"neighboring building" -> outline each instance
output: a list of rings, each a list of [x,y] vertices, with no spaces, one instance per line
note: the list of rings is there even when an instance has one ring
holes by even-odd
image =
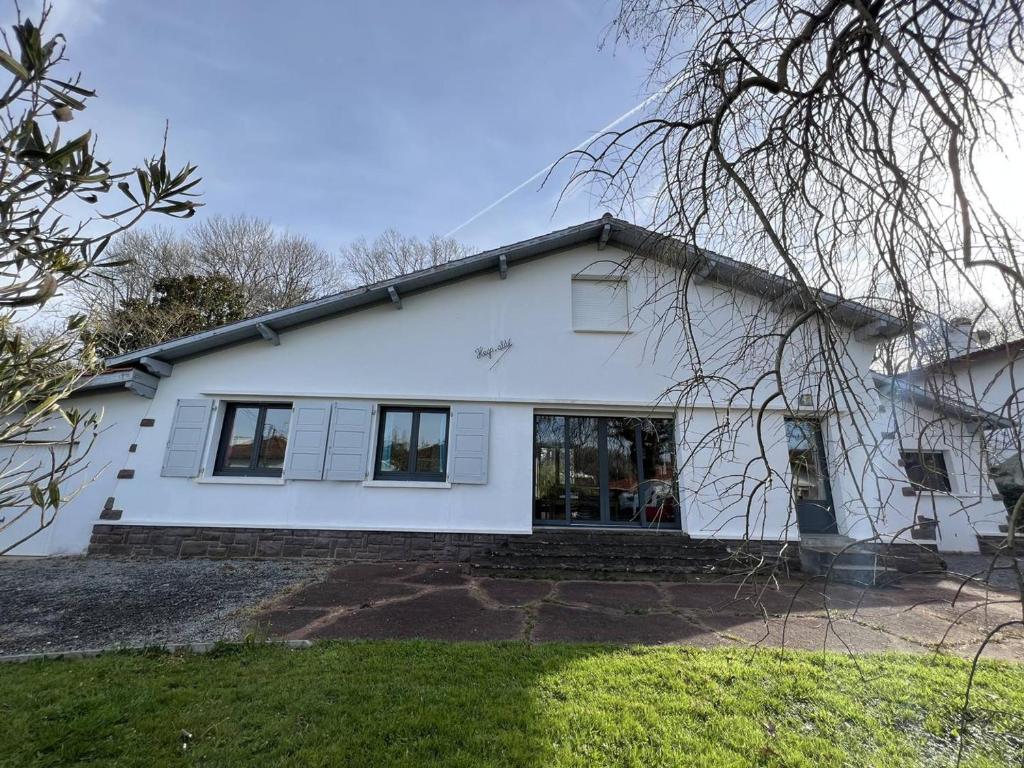
[[[905,378],[926,389],[936,397],[973,403],[1010,421],[1012,428],[990,432],[986,447],[991,474],[1010,507],[1024,488],[1024,471],[1021,439],[1024,434],[1024,338],[988,346],[989,334],[972,333],[970,320],[962,319],[952,323],[947,342],[938,361],[905,373]]]
[[[114,372],[92,381],[73,400],[81,406],[104,406],[107,431],[93,450],[100,478],[61,513],[51,535],[30,548],[34,554],[84,551],[90,544],[94,552],[181,555],[338,555],[372,559],[460,555],[552,527],[656,528],[670,535],[779,542],[823,537],[887,537],[953,551],[978,551],[977,536],[995,535],[1004,513],[983,469],[980,432],[1001,423],[989,413],[930,398],[922,391],[879,378],[870,371],[875,344],[905,330],[895,318],[831,296],[833,317],[845,330],[836,371],[796,355],[786,361],[786,398],[769,401],[759,416],[766,460],[761,467],[758,430],[739,402],[726,403],[727,394],[748,383],[747,398],[760,405],[773,383],[754,381],[765,368],[737,341],[752,320],[801,314],[792,284],[730,259],[687,251],[629,223],[606,217],[544,236],[107,360]],[[705,395],[679,403],[672,385],[695,375],[681,366],[680,349],[690,343],[719,355],[718,380],[706,382]],[[704,313],[692,328],[674,320],[678,295],[657,286],[679,286]],[[823,409],[824,393],[840,381],[847,410]],[[766,336],[762,352],[771,361],[775,340]],[[637,255],[623,272],[616,265],[631,253]],[[714,442],[727,426],[729,446]]]

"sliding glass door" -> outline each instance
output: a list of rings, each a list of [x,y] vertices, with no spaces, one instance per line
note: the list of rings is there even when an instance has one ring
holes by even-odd
[[[603,525],[642,527],[679,527],[679,513],[676,498],[674,422],[670,419],[552,415],[537,415],[535,419],[534,474],[534,519],[539,524]]]

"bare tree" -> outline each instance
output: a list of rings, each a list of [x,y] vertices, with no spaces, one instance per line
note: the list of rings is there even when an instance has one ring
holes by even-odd
[[[651,56],[650,84],[658,96],[649,112],[623,129],[606,133],[565,160],[575,166],[571,184],[592,184],[605,202],[645,213],[653,229],[682,243],[686,276],[654,283],[650,297],[672,296],[654,343],[672,343],[680,356],[679,381],[664,394],[688,410],[708,399],[731,406],[711,427],[689,423],[686,439],[699,453],[707,477],[716,464],[732,479],[725,490],[743,502],[747,538],[758,539],[758,511],[769,489],[790,480],[770,463],[766,447],[775,438],[764,415],[776,409],[797,412],[799,394],[812,397],[816,411],[838,415],[838,459],[857,495],[887,479],[863,474],[861,462],[850,460],[881,444],[876,397],[852,355],[851,335],[836,319],[837,297],[854,299],[894,314],[911,329],[930,317],[953,318],[966,303],[1010,336],[1021,336],[1024,296],[1020,237],[986,187],[977,165],[980,153],[997,148],[1016,118],[1024,20],[1016,3],[879,2],[782,0],[770,4],[740,0],[624,0],[612,33],[617,43],[642,46]],[[702,247],[730,255],[788,281],[784,298],[749,281],[735,314],[731,338],[706,333],[707,292],[694,290],[709,266],[697,255]],[[936,425],[918,413],[898,434],[902,447],[922,446],[933,439]],[[759,447],[736,469],[734,447],[749,429]],[[1019,598],[1024,586],[1019,561],[1009,558],[991,566],[1013,576]],[[904,357],[912,366],[924,361],[918,335],[909,335]],[[1016,504],[1002,552],[1011,553],[1022,504]],[[664,330],[677,320],[686,329],[679,340]],[[868,523],[878,531],[885,504]],[[986,574],[968,574],[964,583],[978,583]],[[973,476],[984,484],[985,467],[976,467]],[[780,311],[780,297],[798,310]]]
[[[198,180],[190,164],[176,171],[169,168],[165,152],[134,169],[117,172],[95,155],[96,141],[89,130],[68,140],[60,130],[95,96],[73,73],[65,72],[65,40],[61,34],[50,35],[47,25],[50,7],[45,4],[37,23],[19,14],[11,36],[4,32],[0,63],[11,79],[0,94],[0,330],[0,443],[43,442],[49,455],[48,460],[19,461],[17,449],[0,467],[0,534],[18,524],[18,540],[0,547],[0,555],[50,525],[73,491],[65,483],[80,473],[99,424],[99,415],[83,413],[61,404],[79,381],[93,354],[90,345],[81,341],[84,317],[74,315],[58,332],[36,337],[22,328],[27,319],[59,293],[111,264],[105,250],[111,239],[134,228],[145,214],[155,212],[181,218],[191,217],[197,205],[191,198]],[[73,220],[65,210],[86,210],[82,220]]]
[[[305,236],[287,232],[277,233],[269,221],[244,215],[229,217],[215,216],[201,222],[189,233],[187,247],[193,252],[194,273],[204,275],[223,274],[240,286],[246,298],[247,312],[255,314],[289,306],[337,291],[340,286],[339,274],[333,258],[320,246]]]
[[[368,285],[441,264],[469,255],[471,249],[454,239],[433,235],[426,242],[414,237],[403,235],[394,229],[388,229],[371,242],[362,237],[341,248],[341,264],[345,281],[351,286]]]
[[[116,266],[75,289],[79,310],[89,316],[90,333],[103,342],[103,353],[110,355],[137,349],[140,342],[152,344],[205,328],[181,322],[182,316],[220,318],[225,321],[247,317],[290,306],[341,290],[340,272],[333,256],[310,239],[298,234],[277,232],[269,221],[245,215],[229,217],[213,216],[180,234],[165,228],[129,232],[112,242],[107,253]],[[171,307],[160,288],[190,280],[217,286],[219,294],[230,293],[232,313],[205,313],[178,301]]]
[[[156,227],[144,230],[131,230],[117,237],[107,248],[108,258],[115,265],[91,276],[71,289],[72,298],[78,310],[93,320],[112,317],[119,309],[130,302],[149,299],[152,295],[155,283],[162,277],[179,277],[193,272],[194,261],[191,249],[183,246],[180,235],[168,227]]]
[[[223,275],[242,288],[247,313],[256,314],[292,305],[336,291],[340,285],[338,269],[331,255],[307,237],[291,233],[278,233],[269,221],[242,214],[232,217],[212,216],[180,234],[163,227],[127,233],[110,244],[108,254],[118,265],[77,290],[84,309],[108,314],[127,301],[149,298],[157,279],[168,277]]]

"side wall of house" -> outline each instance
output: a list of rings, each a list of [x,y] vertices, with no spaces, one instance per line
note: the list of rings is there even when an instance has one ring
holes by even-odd
[[[64,406],[101,414],[99,434],[91,446],[81,443],[75,446],[76,456],[85,456],[61,486],[62,496],[66,499],[55,516],[49,511],[42,520],[37,512],[20,515],[13,509],[5,509],[0,515],[7,518],[9,524],[0,531],[0,551],[30,535],[32,536],[7,554],[14,556],[73,555],[86,552],[93,525],[98,522],[107,499],[113,495],[118,470],[124,466],[130,447],[138,438],[141,422],[151,401],[124,390],[71,397]],[[51,422],[46,432],[36,432],[28,443],[0,445],[0,466],[45,467],[51,460],[50,448],[43,443],[48,439],[65,440],[69,429],[61,418]]]
[[[878,456],[874,463],[880,501],[878,519],[884,533],[897,534],[902,539],[924,544],[934,542],[940,551],[961,552],[978,552],[977,536],[999,535],[999,525],[1006,522],[1005,508],[988,474],[985,457],[985,430],[976,423],[937,413],[932,409],[905,399],[890,401],[887,397],[884,401],[888,414],[881,417],[882,438],[877,447]],[[902,458],[904,453],[922,451],[940,455],[948,472],[950,492],[935,492],[916,488],[909,482]]]

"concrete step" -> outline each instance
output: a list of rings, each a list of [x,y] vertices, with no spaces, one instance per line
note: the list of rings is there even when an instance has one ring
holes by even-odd
[[[804,537],[800,544],[800,556],[801,570],[810,575],[820,576],[829,573],[829,579],[870,586],[879,586],[893,582],[903,574],[941,571],[945,569],[945,563],[932,547],[898,543],[858,542],[847,537],[830,535]]]
[[[523,545],[540,544],[553,547],[568,546],[617,546],[635,548],[644,548],[652,546],[684,546],[698,548],[718,548],[723,543],[712,540],[695,540],[677,532],[671,533],[662,533],[638,531],[631,533],[624,533],[600,531],[581,531],[571,530],[550,532],[535,530],[533,534],[515,543]]]
[[[837,534],[801,534],[800,545],[806,547],[817,549],[827,549],[840,550],[847,547],[856,545],[856,540],[848,536]]]
[[[993,536],[978,536],[977,538],[981,554],[988,555],[993,555],[997,554],[1008,556],[1011,554],[1011,548],[1008,544],[1008,539],[1007,535],[995,535]],[[1015,536],[1014,548],[1012,546],[1014,556],[1020,557],[1024,557],[1024,533],[1018,532]]]
[[[638,555],[628,556],[610,554],[564,555],[557,553],[494,553],[484,557],[476,558],[473,562],[486,563],[520,563],[532,565],[544,565],[550,563],[563,563],[582,568],[590,567],[594,568],[611,567],[623,568],[638,565],[653,567],[685,567],[701,569],[730,561],[729,555],[724,554],[720,557],[688,557],[684,555],[671,557]]]
[[[472,560],[474,568],[494,572],[532,576],[570,573],[582,578],[618,578],[675,579],[693,575],[741,572],[749,568],[749,558],[741,563],[731,557],[730,543],[714,540],[693,540],[678,532],[643,531],[616,531],[585,529],[537,529],[531,536],[509,541]],[[764,556],[771,561],[777,560],[779,554],[775,551]]]
[[[823,569],[836,564],[861,567],[872,567],[877,563],[879,556],[875,551],[860,549],[826,550],[814,549],[801,546],[801,562],[807,570],[816,569]]]
[[[473,562],[471,566],[474,572],[495,576],[531,578],[564,578],[568,576],[589,580],[635,580],[686,581],[703,576],[716,577],[734,572],[710,567],[651,565],[637,564],[596,567],[592,564],[552,560],[537,564],[530,564],[519,561],[509,561],[497,562],[493,561]]]
[[[901,575],[896,569],[882,566],[865,567],[855,565],[833,564],[827,572],[829,581],[834,582],[876,587],[886,586],[898,581]]]
[[[712,559],[727,556],[728,551],[725,547],[709,548],[694,548],[686,546],[661,546],[637,547],[574,545],[551,546],[531,543],[532,544],[518,544],[508,547],[493,548],[492,554],[496,556],[519,556],[596,557],[656,557],[669,559],[682,557]]]

